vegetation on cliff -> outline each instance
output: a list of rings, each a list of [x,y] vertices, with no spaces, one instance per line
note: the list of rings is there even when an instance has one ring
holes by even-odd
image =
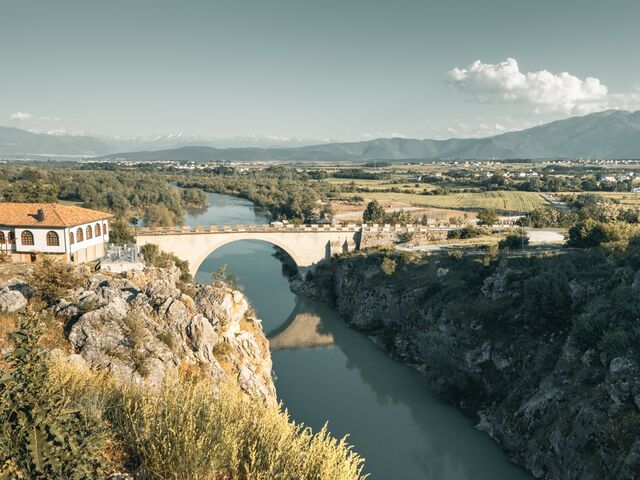
[[[480,424],[519,462],[540,478],[637,478],[640,468],[640,241],[631,238],[619,248],[574,249],[540,256],[491,252],[484,254],[398,254],[387,251],[362,252],[338,258],[308,276],[321,298],[332,297],[341,314],[349,324],[368,333],[393,356],[424,371],[431,386],[446,399],[481,419]]]
[[[0,347],[7,355],[0,367],[0,479],[83,478],[196,479],[362,479],[363,461],[344,440],[335,439],[324,429],[316,433],[290,420],[286,412],[276,403],[267,341],[245,297],[223,283],[180,290],[182,273],[164,253],[151,249],[145,253],[164,269],[150,266],[145,271],[122,275],[89,273],[70,275],[69,266],[49,261],[30,268],[33,274],[0,279],[0,287],[30,299],[25,312],[0,313]],[[64,278],[54,289],[45,288],[47,279]],[[31,279],[41,279],[45,284],[31,284]]]

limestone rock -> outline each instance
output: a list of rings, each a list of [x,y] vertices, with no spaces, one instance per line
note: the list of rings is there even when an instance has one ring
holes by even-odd
[[[271,360],[267,341],[243,294],[222,283],[197,287],[195,299],[184,294],[178,289],[179,275],[172,269],[148,269],[143,272],[130,272],[125,276],[108,276],[97,274],[88,279],[85,287],[53,307],[54,314],[74,320],[68,338],[76,357],[89,365],[109,371],[120,378],[151,385],[159,384],[168,372],[178,370],[184,364],[199,365],[217,383],[229,380],[235,380],[248,395],[276,403],[275,390],[271,376]]]
[[[5,288],[0,291],[0,312],[14,312],[19,310],[23,308],[28,304],[27,299],[20,291],[16,290],[10,290],[9,288]]]

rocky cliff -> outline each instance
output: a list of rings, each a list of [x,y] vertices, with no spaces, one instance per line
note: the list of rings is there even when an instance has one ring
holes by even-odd
[[[557,266],[555,259],[526,260],[505,258],[483,264],[481,260],[436,256],[410,260],[394,256],[395,271],[384,273],[379,266],[385,254],[373,253],[335,259],[309,276],[306,282],[294,282],[292,286],[298,293],[333,302],[348,325],[364,332],[393,357],[422,371],[431,387],[446,400],[455,404],[477,420],[477,427],[489,433],[507,452],[513,461],[523,466],[537,478],[554,479],[640,479],[640,366],[631,349],[619,348],[618,355],[605,348],[579,348],[571,333],[571,321],[594,310],[594,299],[607,289],[609,276],[631,283],[634,277],[628,266],[611,266],[606,258],[588,279],[584,273]],[[577,258],[575,265],[584,266],[594,259]],[[636,286],[635,295],[640,300],[640,290]]]
[[[120,379],[153,385],[158,384],[169,371],[211,376],[219,383],[226,381],[236,382],[249,395],[275,404],[275,390],[271,375],[271,359],[266,338],[263,333],[261,324],[243,294],[221,282],[210,285],[188,285],[188,291],[180,282],[180,272],[176,267],[165,269],[148,267],[144,271],[118,275],[96,272],[86,275],[82,287],[68,292],[65,297],[44,312],[53,314],[52,328],[63,330],[68,343],[58,344],[58,351],[69,356],[69,361],[83,363],[112,373]],[[13,312],[24,308],[31,295],[27,275],[0,281],[0,309]]]

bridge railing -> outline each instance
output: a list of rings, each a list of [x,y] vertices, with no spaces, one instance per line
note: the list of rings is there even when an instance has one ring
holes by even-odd
[[[184,226],[158,227],[141,227],[136,229],[137,235],[145,236],[187,234],[218,233],[261,232],[354,232],[358,231],[367,232],[424,232],[449,230],[453,228],[447,225],[429,226],[406,224],[358,224],[352,223],[343,225],[315,224],[281,224],[275,225],[271,224],[251,225],[253,224],[230,225]]]

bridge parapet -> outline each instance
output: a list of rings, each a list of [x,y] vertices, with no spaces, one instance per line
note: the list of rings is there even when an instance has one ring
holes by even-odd
[[[142,227],[135,229],[138,236],[146,236],[186,234],[203,234],[234,233],[241,232],[245,233],[258,232],[284,232],[288,233],[311,232],[363,232],[374,233],[378,232],[393,233],[418,232],[430,232],[449,231],[451,227],[441,226],[428,226],[408,224],[357,224],[337,225],[315,224],[287,224],[281,225],[263,224],[259,225],[251,224],[242,224],[240,225],[177,226],[169,227]]]

